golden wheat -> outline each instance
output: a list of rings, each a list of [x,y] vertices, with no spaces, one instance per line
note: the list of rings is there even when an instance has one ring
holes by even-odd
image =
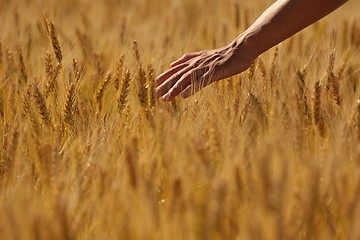
[[[17,48],[18,59],[19,69],[19,79],[20,83],[26,83],[27,81],[27,77],[25,65],[24,60],[23,54],[21,49],[19,45]]]
[[[71,83],[70,87],[69,87],[66,99],[63,116],[63,122],[68,124],[71,125],[72,125],[74,121],[75,107],[75,83]]]
[[[104,93],[107,87],[110,82],[112,77],[112,73],[110,72],[108,72],[105,77],[104,81],[101,83],[96,93],[96,103],[97,101],[99,111],[103,110],[102,109],[103,104],[102,103],[102,99],[104,95]]]
[[[57,37],[55,32],[55,28],[52,22],[49,22],[48,25],[48,29],[52,46],[54,51],[55,56],[59,64],[61,64],[63,57],[59,41]]]
[[[33,84],[32,87],[32,91],[35,102],[40,115],[42,119],[46,125],[51,125],[51,122],[50,113],[46,105],[44,97],[36,84]]]
[[[123,74],[123,70],[124,66],[125,57],[122,55],[118,61],[118,62],[116,66],[116,74],[114,82],[115,80],[115,86],[116,90],[119,90],[120,86],[120,82],[122,78]]]
[[[120,94],[118,100],[118,109],[119,113],[121,113],[125,107],[127,102],[127,97],[129,92],[130,80],[131,79],[130,72],[128,71],[126,71],[124,76],[123,79],[121,86]]]
[[[313,112],[314,118],[314,122],[318,129],[321,137],[325,137],[326,132],[325,131],[325,127],[324,122],[322,109],[321,90],[321,86],[319,81],[318,80],[315,84],[314,97]]]
[[[19,0],[0,2],[0,19],[3,25],[0,31],[0,239],[281,239],[360,239],[360,227],[360,146],[359,62],[360,34],[358,14],[359,2],[351,2],[335,13],[260,56],[246,72],[211,85],[187,99],[177,98],[169,104],[156,98],[155,76],[164,71],[170,62],[185,53],[208,48],[219,48],[243,31],[272,1],[190,1],[141,0],[107,1],[45,1],[40,5],[31,1]]]
[[[74,79],[74,83],[78,83],[80,79],[81,75],[80,77],[80,72],[78,64],[76,60],[74,58],[73,60],[73,69]]]

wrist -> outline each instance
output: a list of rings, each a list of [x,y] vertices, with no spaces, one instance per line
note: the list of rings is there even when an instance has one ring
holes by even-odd
[[[260,44],[256,39],[253,33],[248,33],[250,32],[245,31],[234,40],[231,44],[232,47],[235,48],[235,52],[241,53],[242,57],[246,56],[248,58],[254,60],[260,55],[264,52],[262,50],[261,52]]]

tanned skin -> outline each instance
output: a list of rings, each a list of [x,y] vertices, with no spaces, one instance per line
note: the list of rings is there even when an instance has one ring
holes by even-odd
[[[332,12],[343,4],[348,0],[278,0],[273,4],[246,30],[242,33],[228,45],[218,49],[208,50],[186,54],[176,61],[170,64],[170,69],[166,71],[156,78],[156,87],[157,95],[165,101],[170,101],[180,94],[185,98],[190,96],[204,87],[212,83],[232,76],[240,73],[248,69],[257,57],[272,47],[283,41]]]

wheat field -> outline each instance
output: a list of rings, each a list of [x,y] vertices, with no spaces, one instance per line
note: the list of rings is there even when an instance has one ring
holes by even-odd
[[[156,99],[154,78],[168,67],[170,62],[187,52],[220,47],[228,43],[251,24],[272,1],[158,0],[51,1],[1,0],[0,8],[0,239],[355,239],[360,239],[360,28],[359,1],[351,1],[326,18],[261,55],[246,72],[213,84],[188,99],[179,98],[168,104]]]

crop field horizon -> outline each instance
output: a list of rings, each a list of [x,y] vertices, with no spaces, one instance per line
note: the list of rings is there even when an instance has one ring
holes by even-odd
[[[273,1],[157,0],[51,1],[1,0],[0,5],[0,173],[0,239],[256,239],[360,239],[360,28],[359,1],[351,1],[327,17],[259,56],[248,70],[238,75],[212,84],[189,98],[177,98],[168,104],[156,98],[154,78],[169,67],[169,63],[189,52],[222,47],[230,42],[250,25]]]

